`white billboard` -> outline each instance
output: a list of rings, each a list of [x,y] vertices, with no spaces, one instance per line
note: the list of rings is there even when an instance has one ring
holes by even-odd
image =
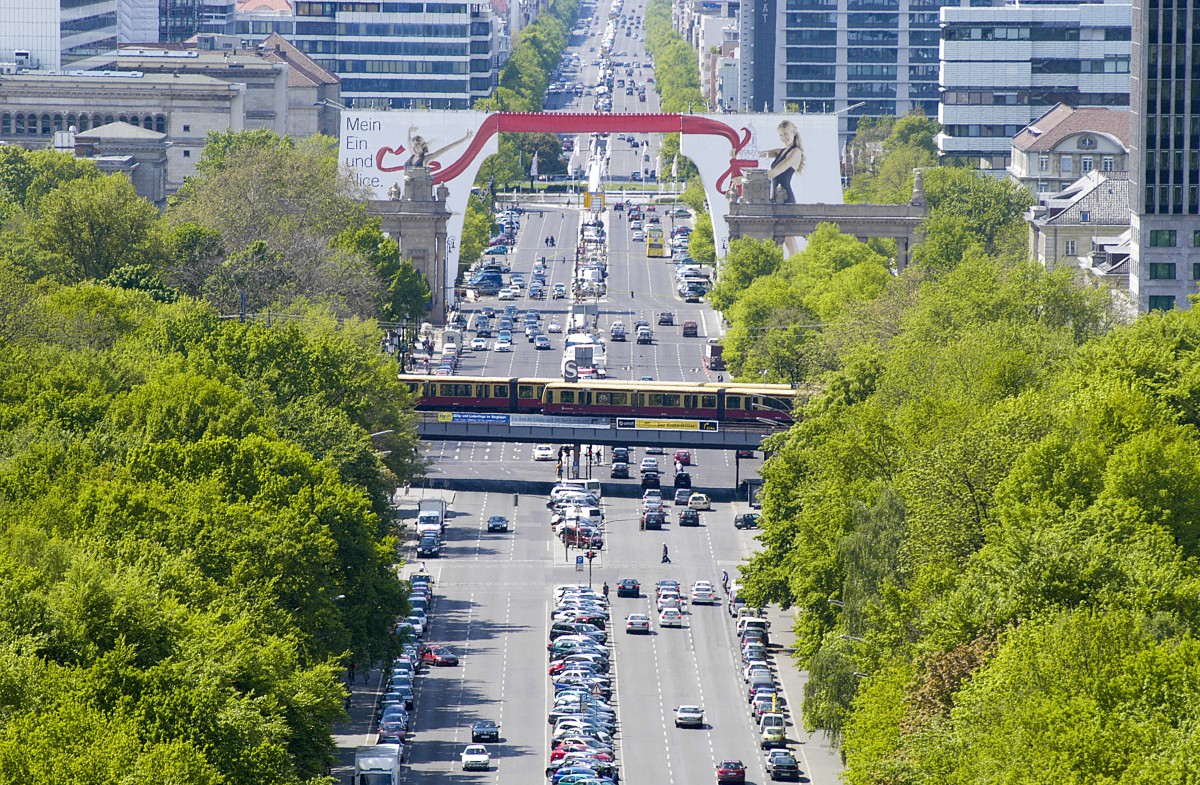
[[[446,208],[451,212],[447,228],[445,303],[452,304],[465,211],[473,182],[484,159],[497,152],[499,132],[586,133],[681,133],[681,152],[696,164],[706,191],[718,255],[723,256],[728,246],[726,215],[748,169],[767,169],[776,201],[785,203],[842,204],[836,117],[831,115],[733,114],[700,115],[666,114],[487,113],[472,111],[346,111],[341,114],[340,164],[381,201],[402,193],[406,166],[423,165],[432,173],[435,183],[448,189]],[[787,251],[792,254],[802,246],[803,238],[786,238]]]

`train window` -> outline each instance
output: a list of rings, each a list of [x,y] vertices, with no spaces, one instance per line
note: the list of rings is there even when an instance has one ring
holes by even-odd
[[[575,401],[575,392],[572,390],[561,390],[559,393],[559,402],[564,404],[569,403],[573,404]]]
[[[493,398],[506,399],[509,397],[509,385],[493,385]]]
[[[458,384],[442,383],[440,386],[440,397],[471,397],[473,393],[473,386],[470,384]]]
[[[622,392],[615,392],[610,394],[612,404],[618,406],[624,406],[628,405],[629,394]]]
[[[656,393],[651,393],[649,396],[649,402],[651,406],[671,407],[678,408],[680,405],[680,397],[678,394]]]
[[[530,384],[518,384],[518,399],[528,400],[540,398],[534,386]]]
[[[489,385],[485,384],[475,385],[475,397],[479,399],[485,399],[489,397]]]
[[[610,393],[604,392],[598,392],[596,395],[596,400],[597,404],[602,405],[610,405],[612,402]]]
[[[741,396],[735,395],[726,395],[726,409],[740,409],[742,405]]]
[[[715,409],[717,405],[717,395],[701,395],[701,408],[708,409]]]

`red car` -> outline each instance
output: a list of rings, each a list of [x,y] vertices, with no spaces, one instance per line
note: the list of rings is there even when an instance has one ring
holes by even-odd
[[[457,656],[447,648],[443,646],[434,645],[430,646],[422,646],[419,651],[419,656],[422,662],[438,666],[455,666],[459,664],[459,660]]]
[[[740,760],[732,759],[721,761],[717,768],[717,783],[745,783],[746,768]]]
[[[679,450],[674,453],[674,460],[683,466],[691,466],[691,456],[689,451],[685,450]]]

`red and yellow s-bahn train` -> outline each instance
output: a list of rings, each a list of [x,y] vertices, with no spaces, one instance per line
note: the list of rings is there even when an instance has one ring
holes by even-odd
[[[702,383],[596,380],[565,382],[553,379],[492,377],[458,377],[404,374],[399,377],[417,398],[417,409],[501,412],[612,417],[623,416],[753,422],[762,419],[790,422],[797,390],[785,385],[760,385],[706,382]]]

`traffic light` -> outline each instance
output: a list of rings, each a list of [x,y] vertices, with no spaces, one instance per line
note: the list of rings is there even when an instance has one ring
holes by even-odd
[[[593,551],[588,551],[586,554],[586,558],[590,561],[594,559],[596,555],[597,554]]]

